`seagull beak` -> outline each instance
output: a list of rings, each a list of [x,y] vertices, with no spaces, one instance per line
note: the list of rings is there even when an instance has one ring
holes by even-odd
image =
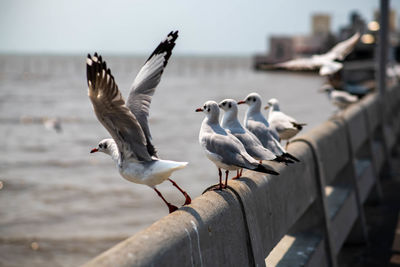
[[[91,150],[90,153],[94,153],[100,151],[96,148],[95,148]]]
[[[202,112],[204,110],[202,108],[198,108],[194,111],[197,112]]]
[[[267,110],[271,107],[268,105],[263,108],[266,110]]]
[[[239,101],[237,103],[239,106],[241,104],[243,104],[247,103],[243,100]]]

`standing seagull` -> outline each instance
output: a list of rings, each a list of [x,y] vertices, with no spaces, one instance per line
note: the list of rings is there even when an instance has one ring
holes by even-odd
[[[247,129],[243,127],[238,120],[237,116],[238,112],[238,107],[236,101],[232,99],[225,99],[218,104],[220,108],[225,111],[225,113],[222,119],[222,127],[241,141],[249,155],[260,161],[267,160],[288,163],[294,163],[293,161],[286,159],[276,155],[271,151],[264,147],[257,137]]]
[[[270,166],[261,164],[247,153],[242,143],[234,136],[223,129],[219,123],[219,105],[214,101],[206,101],[202,108],[196,109],[196,112],[202,112],[206,114],[206,117],[202,123],[199,135],[199,143],[203,148],[208,158],[215,163],[219,171],[219,188],[222,189],[222,175],[221,168],[226,170],[225,187],[226,189],[229,171],[230,170],[238,170],[243,168],[255,171],[277,175],[279,174]]]
[[[356,32],[353,36],[346,40],[338,43],[330,50],[327,53],[319,55],[314,55],[309,58],[301,58],[295,59],[280,63],[272,65],[272,68],[284,69],[293,70],[310,70],[319,69],[319,75],[324,76],[333,74],[343,68],[343,64],[335,60],[343,60],[353,49],[358,41],[360,37],[360,33]],[[271,68],[270,66],[265,68]]]
[[[110,70],[100,56],[96,52],[92,58],[89,54],[87,60],[87,72],[88,94],[93,106],[97,118],[110,134],[112,138],[102,140],[90,153],[101,152],[109,154],[117,165],[118,170],[122,177],[132,182],[147,185],[154,189],[168,207],[171,214],[177,207],[167,202],[155,186],[168,179],[186,198],[185,205],[190,204],[191,200],[187,193],[180,188],[174,181],[169,178],[173,172],[186,166],[188,162],[178,162],[159,159],[151,142],[151,138],[147,120],[151,98],[160,80],[178,36],[178,31],[170,33],[164,41],[160,43],[144,64],[134,81],[126,104],[115,82]]]
[[[269,100],[265,109],[269,109],[268,121],[271,127],[277,131],[281,140],[287,140],[286,146],[288,145],[289,139],[296,135],[306,124],[304,123],[299,123],[293,118],[280,111],[279,103],[277,99],[273,98]]]
[[[342,110],[348,107],[349,105],[358,101],[357,97],[348,93],[349,92],[334,89],[332,85],[328,84],[324,84],[320,89],[319,91],[322,92],[326,92],[329,100],[331,101],[331,103],[338,107],[341,111]]]
[[[276,131],[270,127],[268,122],[261,113],[261,107],[262,103],[260,95],[256,93],[251,93],[243,100],[238,102],[238,104],[247,104],[249,107],[247,111],[245,116],[244,123],[245,127],[257,137],[261,142],[263,146],[271,151],[276,155],[281,156],[281,157],[299,162],[297,158],[287,152],[281,145],[278,141],[279,137]]]

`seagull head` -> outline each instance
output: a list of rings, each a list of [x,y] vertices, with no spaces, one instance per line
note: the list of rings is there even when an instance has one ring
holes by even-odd
[[[206,114],[207,118],[211,119],[215,119],[215,117],[218,121],[219,115],[219,108],[218,104],[214,101],[206,101],[203,106],[204,107],[198,108],[194,111],[198,112],[202,112]]]
[[[234,112],[238,110],[237,106],[237,102],[235,100],[231,99],[227,99],[223,100],[218,104],[219,108],[220,108],[226,112]]]
[[[105,153],[110,155],[111,151],[111,146],[115,143],[113,139],[103,139],[103,140],[99,142],[98,147],[94,148],[90,151],[90,153],[101,152]]]
[[[257,93],[250,93],[245,99],[237,102],[237,104],[245,104],[249,105],[249,109],[256,111],[260,111],[261,105],[262,103],[260,95]]]
[[[264,107],[265,111],[266,110],[270,108],[275,111],[279,111],[280,110],[279,105],[279,101],[277,99],[273,98],[272,98],[267,102],[267,106]]]

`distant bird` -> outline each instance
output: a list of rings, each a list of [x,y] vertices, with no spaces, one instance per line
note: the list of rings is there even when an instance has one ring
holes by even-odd
[[[50,130],[54,130],[58,133],[60,133],[62,132],[62,128],[61,121],[59,118],[50,118],[44,117],[43,119],[42,117],[42,122],[46,129]]]
[[[343,68],[343,64],[335,60],[343,60],[353,49],[358,41],[360,37],[360,33],[356,32],[353,36],[346,40],[338,43],[330,50],[327,53],[319,55],[313,55],[309,58],[299,58],[276,64],[270,66],[273,68],[295,70],[310,70],[319,69],[319,74],[322,76],[329,75],[333,74]]]
[[[188,162],[178,162],[159,159],[155,149],[151,142],[151,137],[147,120],[152,96],[171,55],[179,32],[175,31],[168,34],[165,40],[161,42],[147,60],[137,75],[133,83],[127,102],[124,101],[110,70],[100,56],[95,53],[93,57],[88,54],[87,61],[87,72],[88,94],[98,119],[111,135],[112,139],[104,139],[99,143],[97,148],[92,149],[90,153],[101,152],[110,155],[117,165],[118,170],[122,177],[132,182],[147,185],[155,190],[158,195],[168,207],[170,213],[178,208],[168,202],[156,188],[157,185],[168,179],[185,197],[185,205],[191,202],[189,195],[178,186],[174,181],[169,178],[174,171],[184,168]]]
[[[204,150],[207,157],[209,159],[217,166],[219,173],[219,188],[222,189],[222,173],[221,169],[225,169],[225,187],[226,189],[229,172],[231,170],[247,169],[260,172],[276,175],[280,174],[271,167],[265,164],[261,164],[247,153],[245,148],[241,142],[234,136],[221,127],[219,121],[219,105],[214,101],[206,101],[202,108],[196,109],[196,112],[204,112],[207,117],[203,120],[199,134],[199,142]]]
[[[331,102],[333,104],[339,108],[341,110],[342,110],[348,107],[349,105],[354,103],[358,101],[358,99],[356,96],[352,95],[345,91],[336,90],[329,84],[325,84],[320,88],[320,90],[318,91],[327,93],[328,97],[328,98]]]
[[[278,100],[272,97],[267,103],[266,110],[269,109],[268,121],[271,127],[277,131],[281,140],[287,140],[288,145],[289,139],[295,136],[307,123],[299,123],[293,118],[287,115],[281,111]]]
[[[261,113],[261,107],[262,103],[260,95],[256,93],[251,93],[243,100],[236,103],[241,104],[247,104],[249,107],[247,111],[245,116],[244,123],[245,127],[256,136],[260,140],[264,147],[271,151],[282,158],[293,160],[298,162],[299,160],[295,157],[287,152],[282,146],[279,141],[279,136],[277,132],[273,129],[271,127],[268,122],[265,118]]]

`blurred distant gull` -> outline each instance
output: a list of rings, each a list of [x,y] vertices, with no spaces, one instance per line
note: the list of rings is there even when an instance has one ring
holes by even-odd
[[[190,197],[174,181],[168,178],[173,172],[186,166],[188,162],[178,162],[159,159],[153,146],[147,120],[152,96],[170,57],[179,33],[175,31],[168,34],[167,38],[157,46],[137,75],[134,81],[126,105],[110,71],[100,56],[95,53],[93,57],[88,54],[87,63],[87,71],[88,93],[96,115],[98,119],[111,135],[113,139],[103,139],[91,153],[100,151],[110,155],[115,162],[120,173],[125,179],[135,183],[148,185],[155,190],[169,208],[169,212],[175,211],[177,207],[167,202],[155,186],[166,180],[170,181],[186,198],[185,205],[191,203]]]
[[[265,160],[270,160],[279,162],[290,163],[294,162],[286,159],[274,154],[273,152],[264,147],[257,137],[247,129],[242,127],[237,117],[238,109],[236,101],[232,99],[225,99],[218,104],[220,108],[226,112],[223,116],[221,126],[226,130],[240,140],[244,146],[249,155],[260,161]]]
[[[268,122],[261,113],[261,104],[262,106],[261,97],[256,93],[251,93],[243,100],[238,102],[238,104],[247,104],[249,107],[247,111],[245,116],[244,123],[245,127],[251,132],[260,140],[264,147],[270,150],[276,155],[280,156],[284,158],[289,159],[296,161],[300,161],[297,158],[290,154],[283,148],[278,140],[279,136],[275,130],[271,128]]]
[[[265,109],[269,109],[268,121],[271,127],[277,131],[281,140],[288,140],[297,134],[306,124],[304,123],[299,123],[293,118],[280,111],[279,103],[277,99],[273,98],[269,100]]]
[[[204,150],[207,157],[209,159],[216,165],[219,171],[219,185],[222,190],[222,175],[221,168],[226,170],[225,189],[227,185],[228,175],[230,170],[238,170],[243,168],[255,171],[277,175],[279,174],[271,167],[265,164],[261,164],[247,153],[242,143],[234,136],[223,129],[219,123],[219,105],[214,101],[207,101],[202,108],[196,109],[196,112],[202,112],[206,114],[206,118],[203,120],[199,134],[199,142]]]
[[[349,92],[343,91],[335,90],[332,85],[328,84],[324,84],[320,89],[319,91],[322,92],[326,92],[330,101],[340,109],[344,109],[348,107],[349,105],[358,101],[357,97],[348,93]]]
[[[62,131],[61,120],[58,118],[43,118],[42,121],[46,129],[50,130],[54,130],[58,133],[61,133]]]
[[[272,65],[271,68],[279,68],[293,70],[308,70],[319,69],[320,76],[331,75],[343,68],[343,64],[334,60],[343,60],[351,52],[358,41],[360,37],[360,33],[356,32],[353,36],[346,40],[338,43],[330,50],[327,53],[319,55],[314,55],[309,58],[301,58],[295,59],[280,63]]]

